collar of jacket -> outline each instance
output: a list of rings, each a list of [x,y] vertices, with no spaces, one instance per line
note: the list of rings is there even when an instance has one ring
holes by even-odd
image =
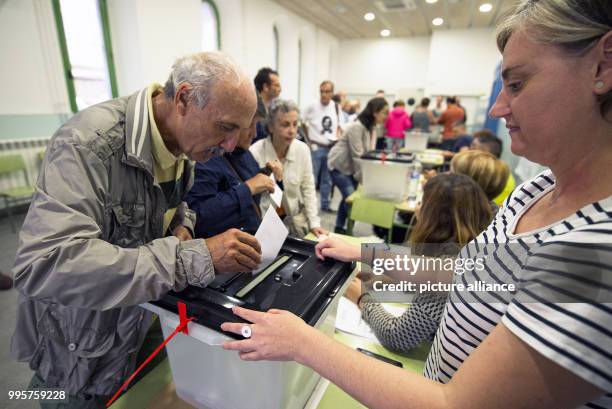
[[[267,157],[276,157],[278,160],[278,156],[274,148],[271,135],[264,139],[264,148]],[[285,160],[291,162],[295,161],[295,139],[289,146]]]
[[[126,115],[126,137],[124,162],[129,165],[137,167],[146,171],[153,177],[153,163],[151,133],[149,118],[149,113],[147,100],[148,87],[131,95],[128,100]]]

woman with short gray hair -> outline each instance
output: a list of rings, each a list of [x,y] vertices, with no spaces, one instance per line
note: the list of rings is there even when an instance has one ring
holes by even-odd
[[[317,213],[317,201],[310,150],[306,144],[296,139],[299,116],[299,109],[295,103],[288,100],[276,99],[270,105],[267,126],[269,136],[253,144],[250,149],[257,162],[262,166],[267,162],[277,160],[283,164],[283,190],[282,211],[285,215],[284,223],[288,228],[291,235],[302,237],[311,232],[317,236],[328,233],[321,226],[319,217]],[[271,205],[269,195],[265,194],[261,200],[262,215],[267,209]]]
[[[503,55],[502,74],[504,84],[490,115],[504,119],[512,137],[512,152],[551,168],[513,190],[486,231],[461,251],[460,258],[483,259],[485,268],[454,275],[454,284],[512,283],[515,291],[462,290],[454,286],[425,367],[424,378],[368,357],[330,339],[290,313],[282,311],[257,312],[235,307],[233,312],[251,322],[252,337],[248,340],[226,342],[225,349],[240,350],[242,360],[295,360],[319,372],[370,408],[461,408],[484,409],[509,408],[612,408],[612,179],[604,176],[612,162],[612,0],[530,0],[521,2],[498,28],[498,46]],[[361,250],[333,237],[316,245],[320,258],[331,257],[347,261],[360,260]],[[244,323],[224,323],[221,329],[239,333]],[[422,283],[435,277],[424,270],[411,279]],[[362,260],[372,263],[373,255]]]

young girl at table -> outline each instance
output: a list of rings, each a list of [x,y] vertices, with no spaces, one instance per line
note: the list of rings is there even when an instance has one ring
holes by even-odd
[[[492,215],[488,200],[481,188],[469,177],[459,174],[445,173],[434,177],[425,185],[422,202],[416,213],[416,222],[408,240],[408,244],[413,254],[420,254],[430,257],[453,256],[465,245],[478,235],[490,222]],[[360,307],[363,319],[370,325],[376,336],[385,347],[395,351],[406,352],[416,347],[423,341],[431,341],[437,330],[444,310],[447,293],[425,293],[417,295],[407,311],[397,318],[388,312],[367,293],[361,293],[362,285],[360,279],[354,279],[345,295]]]

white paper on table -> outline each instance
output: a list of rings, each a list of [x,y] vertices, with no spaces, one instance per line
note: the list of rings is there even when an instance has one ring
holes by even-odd
[[[283,191],[276,182],[275,178],[273,174],[271,174],[270,177],[273,180],[275,184],[275,189],[273,193],[270,193],[270,198],[272,202],[276,208],[280,208],[282,203]]]
[[[366,338],[373,341],[378,342],[374,333],[370,327],[361,317],[361,311],[356,305],[345,297],[341,297],[339,301],[336,317],[335,328],[341,331]]]
[[[379,343],[379,342],[371,328],[361,317],[361,311],[358,306],[345,297],[341,297],[337,311],[335,328],[343,332],[359,336]],[[385,310],[393,315],[393,316],[398,317],[404,313],[407,307],[401,306],[391,305],[383,303],[382,305]]]
[[[261,246],[262,256],[262,263],[252,273],[256,274],[272,263],[278,255],[285,240],[288,235],[288,230],[276,212],[273,206],[270,206],[266,212],[256,233],[255,236]]]

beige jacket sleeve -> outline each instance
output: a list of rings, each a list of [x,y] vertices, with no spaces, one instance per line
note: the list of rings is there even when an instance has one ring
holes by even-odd
[[[105,310],[138,304],[159,298],[170,290],[180,291],[188,285],[207,286],[214,278],[214,269],[210,254],[203,239],[181,242],[175,237],[160,238],[134,248],[123,248],[105,241],[108,232],[103,231],[108,217],[108,200],[109,172],[98,156],[81,145],[63,141],[50,148],[27,216],[20,234],[20,244],[13,269],[16,288],[28,298],[49,301],[72,307],[99,310]]]
[[[347,139],[350,155],[354,170],[353,177],[361,183],[362,181],[361,156],[369,150],[368,142],[371,134],[362,126],[354,126],[349,128],[344,137]]]

